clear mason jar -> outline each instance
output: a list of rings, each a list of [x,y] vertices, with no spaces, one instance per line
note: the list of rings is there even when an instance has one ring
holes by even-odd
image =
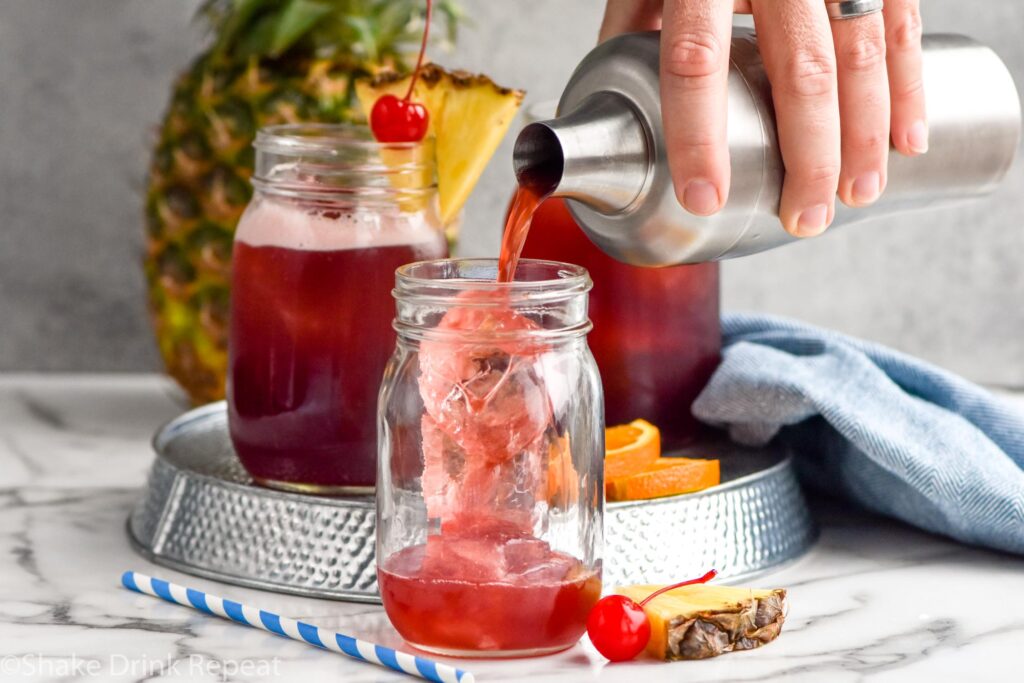
[[[377,496],[378,580],[386,613],[400,634],[413,646],[436,653],[459,656],[524,656],[553,652],[573,645],[583,633],[587,615],[601,591],[604,423],[600,377],[586,341],[589,276],[582,267],[554,262],[521,260],[513,283],[496,283],[496,260],[466,259],[415,263],[398,269],[395,286],[397,345],[382,382],[379,405],[379,461]]]
[[[230,436],[243,465],[258,483],[278,488],[319,493],[371,492],[376,477],[376,401],[381,377],[394,344],[391,291],[396,267],[410,262],[446,256],[447,250],[437,206],[433,148],[430,143],[379,144],[365,127],[302,124],[267,127],[257,134],[253,197],[237,227],[233,252],[228,387]]]

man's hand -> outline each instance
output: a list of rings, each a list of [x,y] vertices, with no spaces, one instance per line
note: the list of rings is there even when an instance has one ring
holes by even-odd
[[[885,188],[889,140],[902,154],[915,155],[927,152],[928,138],[921,73],[921,25],[918,0],[885,0],[883,12],[850,19],[830,20],[823,0],[608,0],[600,39],[621,33],[661,28],[661,91],[665,139],[677,197],[686,210],[698,215],[711,215],[723,207],[729,193],[730,173],[726,130],[728,65],[733,12],[752,13],[772,90],[782,156],[786,171],[779,216],[785,229],[796,236],[814,236],[825,230],[833,219],[836,194],[849,207],[872,204]]]

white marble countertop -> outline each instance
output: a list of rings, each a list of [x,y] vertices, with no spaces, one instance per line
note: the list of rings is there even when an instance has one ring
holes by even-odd
[[[130,549],[124,526],[150,463],[149,437],[158,426],[184,408],[170,382],[155,376],[0,376],[0,680],[241,680],[381,682],[414,679],[120,589],[120,572],[132,568],[384,644],[401,645],[379,607],[286,596],[239,588],[183,574],[147,563]],[[822,535],[817,547],[798,563],[758,581],[761,586],[789,588],[790,610],[781,638],[767,647],[700,662],[663,663],[646,660],[609,666],[586,641],[559,655],[536,659],[462,662],[480,680],[701,682],[774,680],[846,682],[1022,680],[1020,650],[1024,641],[1024,559],[967,547],[835,504],[816,504]]]

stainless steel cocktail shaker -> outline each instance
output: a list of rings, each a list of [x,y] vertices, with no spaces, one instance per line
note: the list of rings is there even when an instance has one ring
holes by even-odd
[[[784,172],[778,145],[771,92],[753,32],[737,28],[733,35],[729,80],[728,136],[733,180],[725,208],[709,218],[687,213],[675,198],[666,158],[658,84],[659,33],[653,32],[623,35],[599,45],[578,66],[563,93],[556,119],[526,125],[515,143],[514,166],[518,178],[554,188],[553,195],[565,197],[578,224],[596,244],[613,257],[635,265],[660,266],[731,258],[767,250],[796,240],[782,228],[777,216]],[[1021,131],[1021,105],[1010,72],[992,50],[962,35],[937,34],[924,36],[924,76],[929,128],[929,153],[912,159],[893,152],[889,157],[888,186],[879,201],[867,208],[851,209],[838,204],[834,226],[901,211],[937,206],[988,194],[999,184],[1013,161]]]

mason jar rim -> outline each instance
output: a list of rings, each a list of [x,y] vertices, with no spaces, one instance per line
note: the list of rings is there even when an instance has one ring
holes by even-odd
[[[516,271],[517,279],[510,282],[497,282],[498,258],[447,258],[410,263],[396,269],[396,285],[392,295],[397,299],[429,299],[449,301],[465,291],[506,293],[511,298],[492,302],[482,299],[478,303],[460,302],[460,305],[494,306],[528,300],[533,302],[561,300],[589,292],[593,286],[588,271],[579,265],[541,259],[520,259]],[[525,275],[530,279],[518,279]]]
[[[339,123],[289,123],[266,126],[258,130],[253,144],[256,150],[279,154],[291,154],[337,156],[339,146],[362,148],[368,151],[385,149],[400,150],[411,150],[423,145],[425,141],[407,142],[378,142],[367,125]]]
[[[415,262],[396,269],[396,285],[392,292],[396,302],[396,315],[393,326],[401,339],[437,340],[487,343],[527,339],[557,341],[584,337],[593,326],[587,315],[586,297],[593,284],[586,269],[578,265],[522,258],[516,271],[517,279],[511,282],[495,282],[498,260],[491,258],[455,259]],[[545,324],[537,328],[503,330],[489,329],[469,330],[441,328],[438,324],[440,313],[455,309],[513,310],[525,316],[546,320]],[[481,293],[486,296],[463,296],[468,293]]]
[[[376,142],[368,126],[350,124],[300,123],[268,126],[258,130],[254,144],[256,157],[251,183],[258,191],[296,198],[326,202],[337,201],[387,205],[409,200],[427,203],[437,193],[435,145],[431,137],[418,142],[384,143]]]

